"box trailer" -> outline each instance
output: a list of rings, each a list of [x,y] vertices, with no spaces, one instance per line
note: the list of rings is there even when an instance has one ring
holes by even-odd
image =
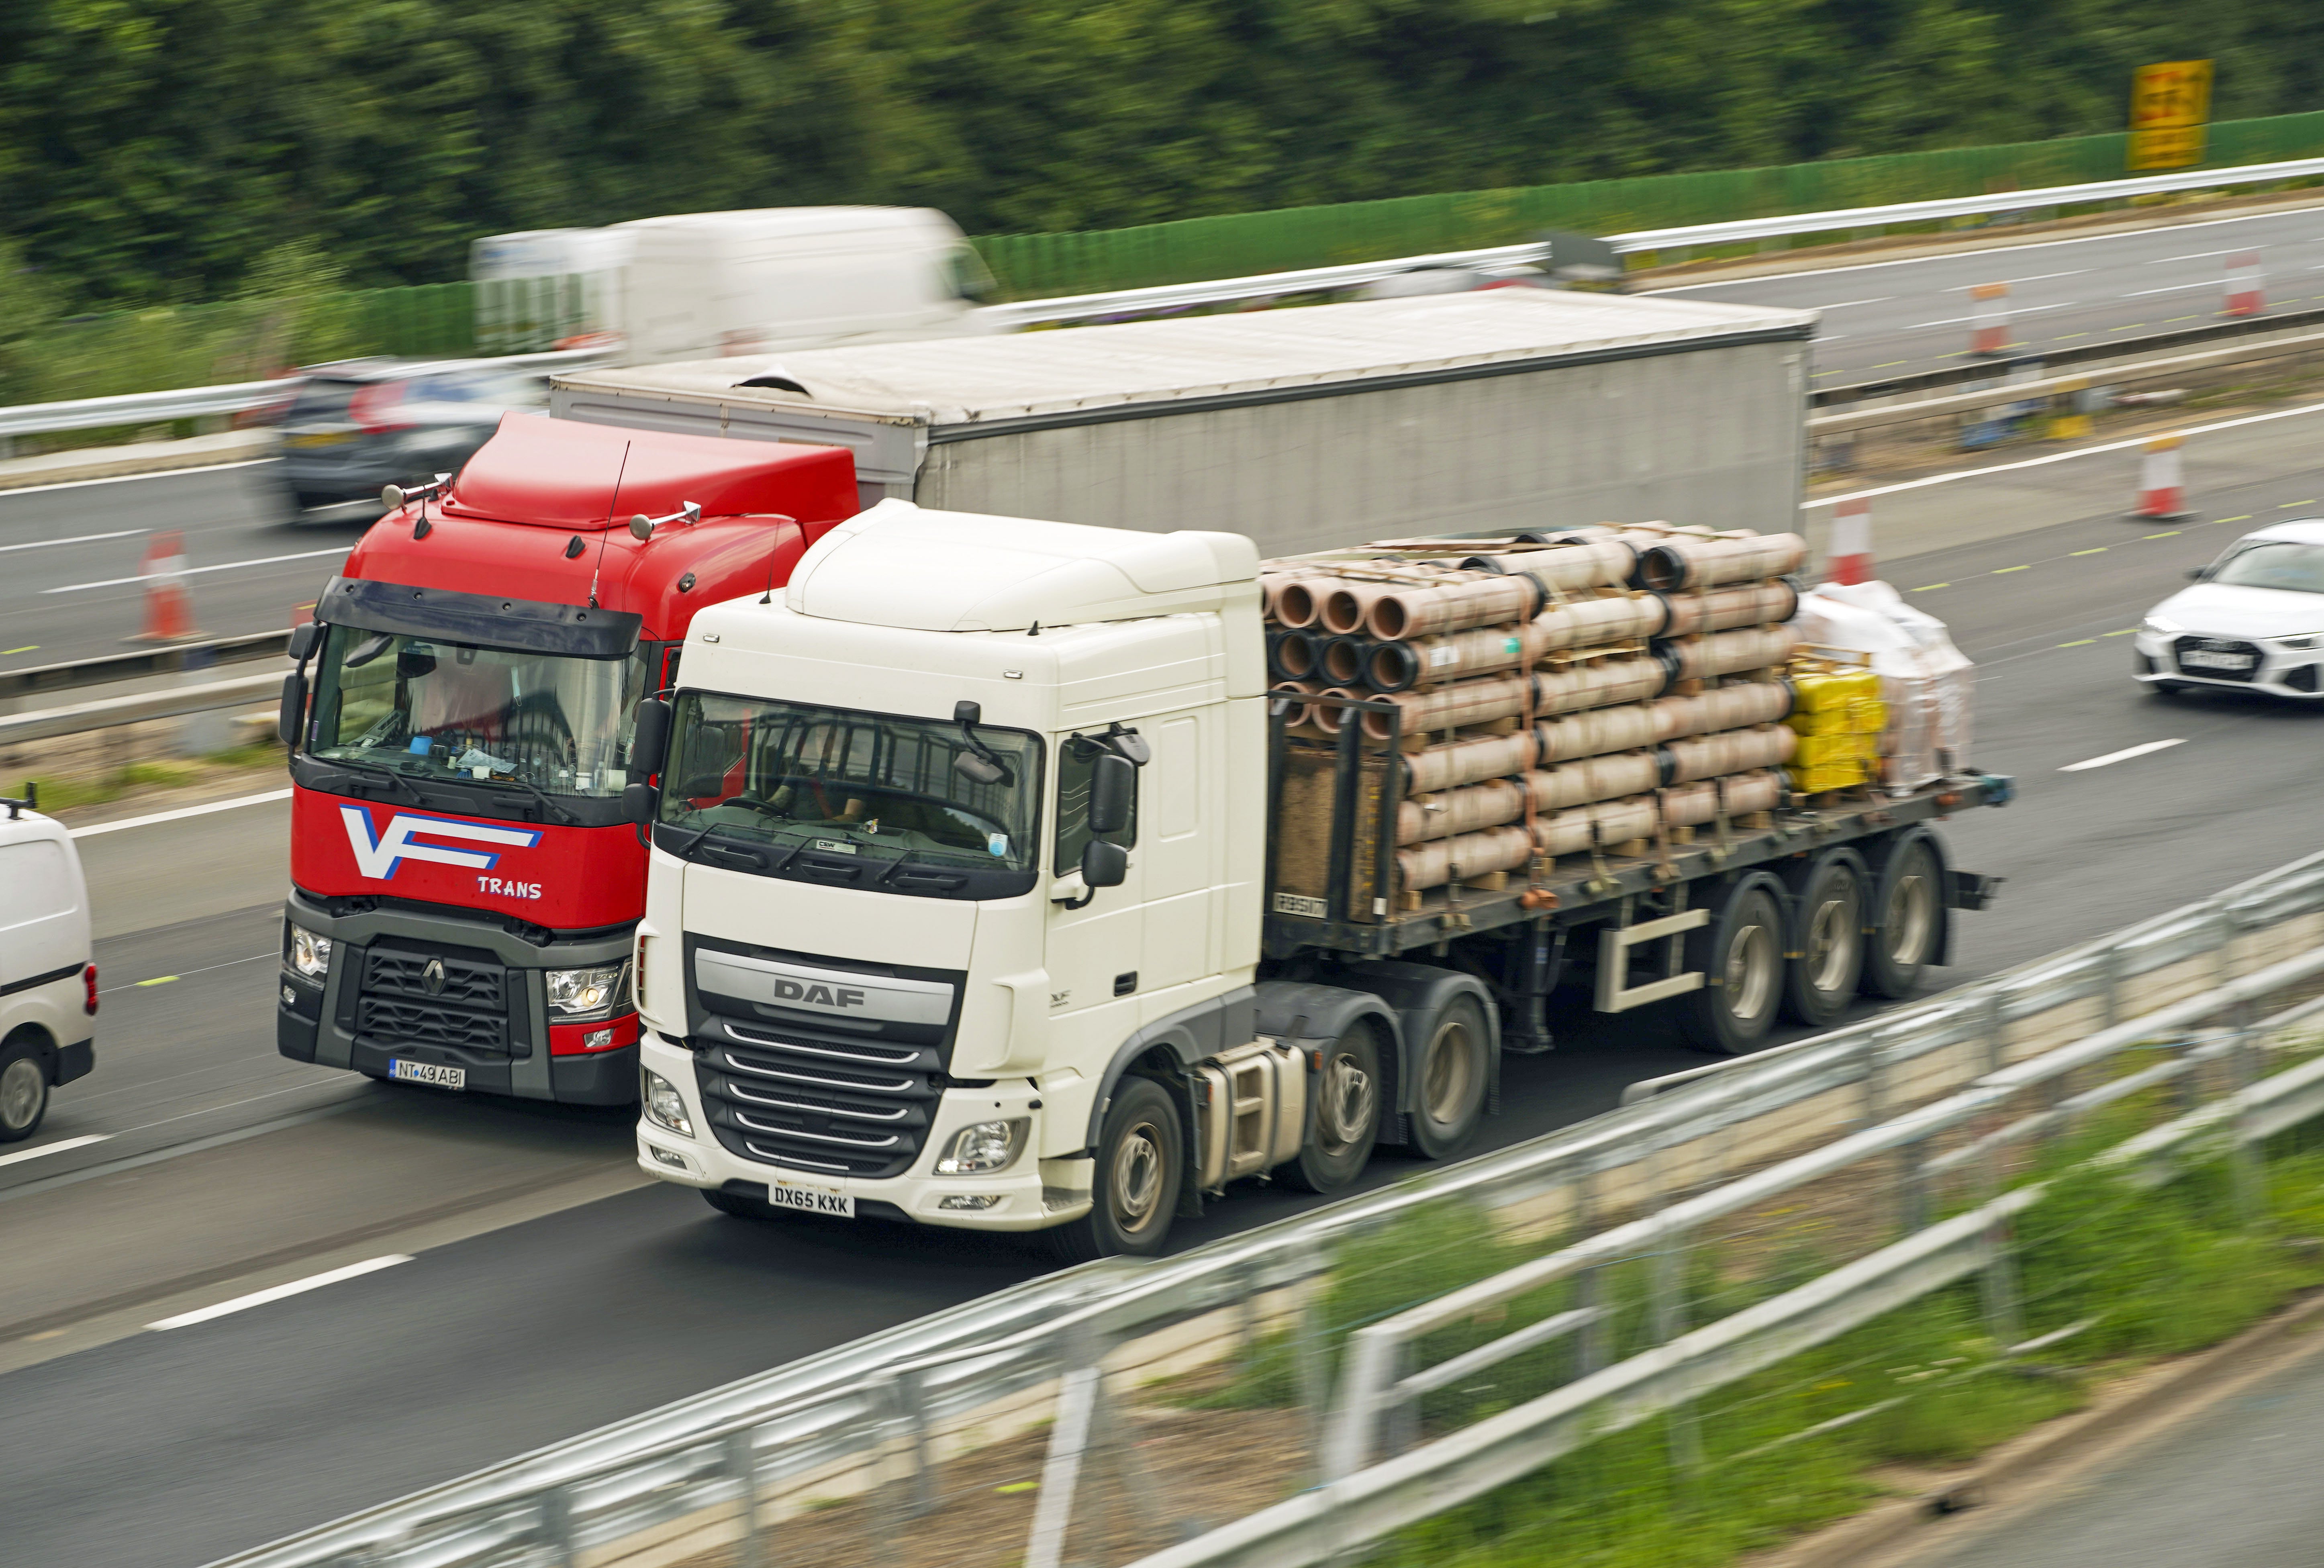
[[[1702,301],[1517,288],[1019,334],[864,346],[574,374],[554,383],[551,409],[559,418],[654,429],[840,445],[853,451],[863,504],[900,498],[928,508],[1141,530],[1232,529],[1274,556],[1381,537],[1585,526],[1609,518],[1658,518],[1780,532],[1795,527],[1803,482],[1802,430],[1812,313]]]

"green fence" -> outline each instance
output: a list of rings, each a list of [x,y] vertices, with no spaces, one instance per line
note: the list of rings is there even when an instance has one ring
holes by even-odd
[[[1606,234],[2125,178],[2126,135],[2111,134],[1779,166],[1401,198],[1183,220],[1109,231],[991,236],[974,242],[1009,298],[1038,298],[1186,281],[1521,242],[1544,227]],[[2324,154],[2324,112],[2219,123],[2210,130],[2211,163],[2224,167]]]

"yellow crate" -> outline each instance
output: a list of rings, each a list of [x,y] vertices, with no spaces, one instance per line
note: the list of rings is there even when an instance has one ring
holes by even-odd
[[[1881,691],[1878,675],[1868,668],[1832,668],[1817,660],[1818,667],[1802,668],[1795,665],[1791,679],[1795,692],[1795,712],[1817,713],[1843,708],[1859,701],[1879,701]]]
[[[1803,735],[1800,737],[1792,765],[1803,770],[1810,770],[1829,764],[1868,762],[1877,756],[1877,734],[1846,732],[1832,733]]]
[[[1797,733],[1805,735],[1852,733],[1877,735],[1887,723],[1886,704],[1877,700],[1861,700],[1818,711],[1795,711],[1784,722]]]
[[[1787,770],[1793,789],[1802,793],[1812,793],[1849,788],[1869,782],[1874,778],[1873,762],[1868,758],[1845,758],[1809,767],[1794,766]]]

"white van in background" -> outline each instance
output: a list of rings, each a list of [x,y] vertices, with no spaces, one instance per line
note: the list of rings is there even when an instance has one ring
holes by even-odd
[[[92,1069],[97,986],[85,879],[69,830],[34,810],[32,798],[0,798],[0,1144],[22,1140],[39,1130],[52,1087],[86,1075]]]
[[[472,245],[479,353],[540,351],[604,334],[620,337],[623,364],[652,364],[853,344],[946,337],[991,330],[975,315],[975,300],[991,289],[991,276],[956,225],[936,210],[876,207],[770,208],[667,216],[595,229],[554,229],[488,236]]]

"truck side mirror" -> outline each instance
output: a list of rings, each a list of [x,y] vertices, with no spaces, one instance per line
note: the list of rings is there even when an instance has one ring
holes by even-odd
[[[632,775],[651,776],[663,772],[672,709],[668,702],[650,697],[638,705],[627,769]]]
[[[319,640],[322,627],[316,623],[309,622],[293,628],[290,635],[287,651],[289,659],[302,665],[311,657]]]
[[[294,670],[286,676],[281,693],[278,721],[278,736],[287,747],[296,751],[300,735],[308,696],[307,676],[302,669]]]
[[[641,826],[650,824],[655,816],[659,802],[659,791],[650,785],[642,782],[632,782],[624,787],[622,798],[622,813],[625,820]]]
[[[1089,827],[1094,835],[1118,833],[1129,826],[1136,786],[1136,769],[1127,759],[1111,752],[1102,752],[1093,759],[1088,808]]]
[[[1125,881],[1128,866],[1128,852],[1120,845],[1102,839],[1093,838],[1085,844],[1078,870],[1085,887],[1091,889],[1118,887]]]

